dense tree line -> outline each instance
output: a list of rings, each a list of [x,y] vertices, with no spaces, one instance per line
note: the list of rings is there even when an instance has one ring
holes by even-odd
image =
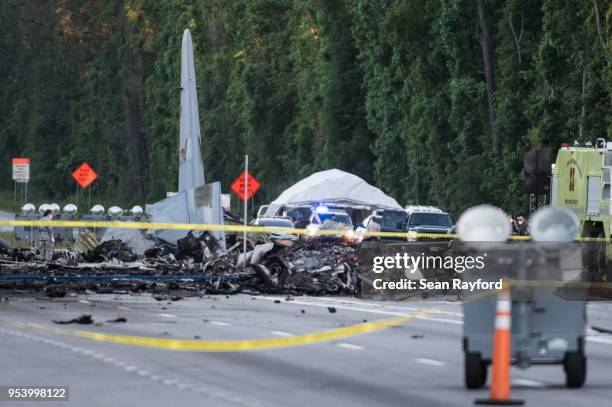
[[[612,41],[611,36],[612,4],[601,0],[45,0],[1,0],[0,15],[0,189],[11,190],[9,159],[14,156],[32,157],[32,188],[57,199],[75,190],[69,174],[81,161],[88,161],[101,175],[95,186],[100,194],[112,195],[124,202],[155,200],[176,188],[181,34],[189,27],[194,40],[206,179],[222,181],[224,190],[239,173],[244,153],[250,154],[253,171],[265,186],[256,198],[264,203],[297,180],[317,170],[336,167],[354,173],[375,184],[402,202],[439,205],[455,213],[474,203],[491,202],[512,211],[524,210],[527,200],[522,191],[522,154],[525,147],[612,137]]]

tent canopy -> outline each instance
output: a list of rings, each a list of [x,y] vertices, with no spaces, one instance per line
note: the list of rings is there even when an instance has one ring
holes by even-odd
[[[351,205],[363,205],[380,208],[403,209],[396,200],[385,194],[379,189],[369,184],[360,177],[337,169],[317,172],[302,180],[286,190],[275,200],[270,205],[291,206],[306,205],[314,203],[331,203]]]

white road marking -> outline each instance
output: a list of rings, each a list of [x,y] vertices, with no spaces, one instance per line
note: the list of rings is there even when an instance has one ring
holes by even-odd
[[[87,304],[91,304],[93,302],[86,300],[78,300],[79,303]]]
[[[337,309],[342,309],[351,311],[355,311],[392,316],[405,316],[409,313],[405,312],[391,311],[358,307],[338,305],[334,304],[333,306]],[[458,319],[438,318],[432,317],[420,316],[416,319],[430,321],[448,323],[456,325],[463,325],[463,321]],[[311,301],[303,301],[295,299],[286,303],[291,304],[306,305],[324,308],[328,308],[331,304],[327,303],[322,303]],[[262,299],[271,300],[278,300],[278,298],[272,297],[261,297]],[[432,315],[438,312],[432,311]]]
[[[270,331],[271,334],[279,336],[286,337],[294,336],[294,334],[288,332],[282,331]]]
[[[432,359],[422,358],[416,358],[414,361],[421,364],[437,367],[442,367],[447,366],[447,363],[442,361]]]
[[[612,337],[596,336],[587,336],[587,341],[593,342],[595,343],[608,344],[612,345]]]
[[[463,325],[463,321],[461,320],[456,320],[445,318],[430,317],[423,316],[417,318],[423,320],[438,322],[447,323],[458,325]]]
[[[338,343],[335,345],[341,348],[353,350],[363,350],[364,348],[363,346],[347,343],[346,343],[340,342],[342,343]]]
[[[117,309],[124,310],[131,310],[131,308],[123,306],[118,306]]]
[[[417,311],[421,308],[409,306],[402,306],[386,304],[382,304],[365,301],[357,301],[348,299],[328,297],[324,298],[316,297],[309,297],[300,297],[300,301],[327,302],[342,303],[370,307],[374,309],[385,309],[405,311]],[[462,317],[464,315],[460,312],[446,311],[440,310],[436,310],[435,313],[458,317]],[[457,303],[445,302],[435,302],[439,305],[461,305]],[[434,303],[428,300],[428,304],[434,304]]]
[[[177,316],[176,315],[163,313],[159,313],[158,315],[165,318],[177,318]]]
[[[516,378],[511,380],[512,384],[515,385],[530,387],[541,388],[546,386],[546,384],[538,381],[528,379]]]
[[[230,323],[219,321],[209,321],[210,324],[220,326],[232,326],[232,324]]]
[[[46,343],[52,346],[62,347],[75,353],[79,353],[90,357],[94,360],[107,362],[111,362],[114,366],[122,368],[126,371],[155,382],[161,380],[164,384],[175,387],[181,390],[190,391],[247,407],[259,407],[262,405],[255,401],[244,400],[231,394],[216,390],[216,391],[202,387],[195,388],[194,386],[187,383],[182,383],[175,379],[169,379],[150,374],[149,372],[116,360],[100,353],[78,347],[68,345],[62,342],[56,341],[50,341],[42,337],[26,334],[16,331],[0,328],[0,332],[19,337],[31,339],[37,342]],[[102,355],[102,358],[97,357]]]

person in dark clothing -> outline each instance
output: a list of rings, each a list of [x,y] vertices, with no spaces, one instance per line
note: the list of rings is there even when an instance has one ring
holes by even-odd
[[[516,234],[522,236],[528,235],[528,224],[523,215],[518,215],[516,218],[515,222]]]

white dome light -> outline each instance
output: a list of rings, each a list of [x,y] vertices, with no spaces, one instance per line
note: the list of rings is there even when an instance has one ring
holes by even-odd
[[[50,209],[50,205],[48,204],[41,204],[39,207],[38,211],[40,215],[44,215],[42,214],[48,209]]]
[[[471,242],[505,242],[511,234],[512,230],[508,215],[503,211],[495,206],[487,205],[480,205],[469,208],[462,213],[457,223],[457,233],[462,241]]]
[[[143,214],[143,209],[141,206],[137,205],[136,205],[131,208],[130,213],[134,218],[141,218]]]
[[[76,214],[78,210],[77,206],[74,204],[70,203],[66,205],[65,205],[63,209],[63,213],[67,215],[72,216]]]
[[[100,205],[101,204],[96,204],[91,208],[90,213],[95,216],[101,216],[103,215],[105,210],[104,206]]]
[[[112,217],[118,217],[122,215],[123,213],[123,209],[117,206],[111,206],[108,210],[108,215]]]
[[[31,203],[26,203],[21,209],[22,214],[25,215],[31,215],[35,213],[35,206]]]

